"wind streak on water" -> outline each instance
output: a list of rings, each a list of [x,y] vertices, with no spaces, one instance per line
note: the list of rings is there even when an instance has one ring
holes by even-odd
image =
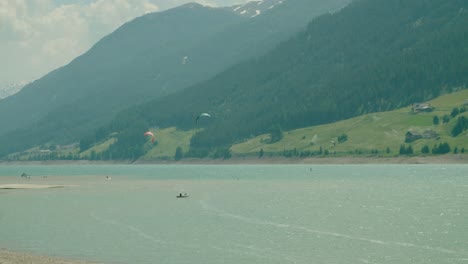
[[[235,244],[233,245],[239,248],[239,249],[228,248],[224,248],[217,246],[211,246],[211,248],[217,250],[233,254],[242,255],[247,255],[255,257],[261,259],[273,260],[277,260],[280,257],[284,259],[286,261],[293,263],[297,263],[296,259],[295,261],[291,256],[289,256],[282,254],[279,255],[275,253],[277,252],[266,250],[262,250],[250,247]]]
[[[210,205],[204,201],[200,201],[200,204],[203,209],[210,211],[216,214],[221,217],[231,218],[239,220],[246,223],[252,224],[273,226],[277,228],[290,228],[305,231],[311,233],[342,238],[353,240],[362,241],[374,244],[378,244],[382,245],[415,248],[449,254],[468,255],[464,252],[460,252],[452,250],[439,247],[434,247],[423,245],[418,245],[410,243],[404,242],[390,242],[374,239],[343,234],[334,232],[318,230],[305,227],[273,222],[234,214],[227,212]]]
[[[139,229],[138,228],[131,225],[127,225],[114,220],[104,219],[98,216],[94,213],[90,213],[91,217],[97,221],[101,222],[105,224],[108,224],[119,227],[123,227],[129,230],[134,234],[136,234],[148,240],[161,244],[167,244],[167,243],[152,236]]]

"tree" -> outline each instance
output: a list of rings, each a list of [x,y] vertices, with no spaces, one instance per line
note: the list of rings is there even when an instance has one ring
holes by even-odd
[[[183,157],[183,152],[181,147],[179,145],[176,149],[174,159],[177,161],[181,160]]]
[[[406,152],[408,153],[406,154],[413,154],[413,149],[411,145],[409,145]]]
[[[404,144],[400,145],[399,154],[402,155],[406,154],[406,149],[404,145],[402,145]]]
[[[231,158],[232,154],[230,148],[228,147],[218,147],[213,155],[213,158],[217,159],[218,158],[227,159]]]
[[[337,139],[339,143],[342,143],[348,140],[348,136],[347,134],[343,134],[339,136],[338,137]]]
[[[443,143],[440,148],[441,154],[444,154],[449,153],[451,149],[448,143]]]
[[[438,116],[434,116],[433,119],[433,124],[435,125],[439,125],[440,120]]]
[[[80,151],[81,152],[82,152],[90,148],[94,141],[95,140],[89,137],[84,137],[86,138],[82,138],[79,143]]]
[[[91,151],[89,159],[92,160],[96,160],[97,158],[97,154],[95,150],[91,150]]]
[[[407,148],[406,146],[402,144],[401,146],[400,144],[400,148],[399,153],[401,155],[413,154],[413,149],[411,145],[410,144]]]
[[[450,117],[448,115],[444,115],[442,119],[443,124],[444,123],[448,123],[450,121]]]
[[[450,152],[450,147],[448,143],[441,143],[438,145],[434,145],[433,150],[432,148],[432,153],[435,154],[445,154]]]
[[[259,152],[259,158],[262,158],[264,155],[264,151],[262,147]]]
[[[274,126],[270,131],[270,137],[271,135],[270,143],[274,143],[280,141],[283,137],[283,133],[280,127],[278,126]]]
[[[424,145],[421,150],[421,153],[426,154],[428,154],[430,151],[429,147],[426,145]]]
[[[455,137],[462,133],[464,130],[468,129],[468,118],[464,117],[465,116],[460,116],[457,121],[457,122],[453,128],[451,132],[452,136]]]
[[[453,117],[456,117],[459,113],[460,112],[458,108],[453,108],[450,115]]]

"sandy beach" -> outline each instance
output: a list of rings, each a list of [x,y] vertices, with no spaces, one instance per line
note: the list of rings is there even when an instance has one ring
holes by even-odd
[[[75,260],[69,260],[58,258],[52,257],[40,256],[24,253],[15,252],[4,249],[0,249],[0,264],[86,264],[86,263],[90,264],[92,262],[86,262]]]
[[[0,189],[37,189],[56,188],[61,188],[66,186],[64,185],[55,185],[37,184],[0,184]]]

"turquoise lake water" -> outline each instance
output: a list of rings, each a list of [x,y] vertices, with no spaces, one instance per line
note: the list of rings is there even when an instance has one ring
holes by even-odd
[[[64,188],[29,190],[0,190],[0,247],[37,254],[72,258],[107,263],[190,263],[195,264],[282,263],[327,263],[468,263],[468,165],[205,165],[100,165],[62,166],[0,166],[0,184],[12,179],[13,183],[35,183],[72,185]],[[31,180],[21,180],[19,176],[24,172],[32,175]],[[190,197],[182,199],[175,198],[178,193],[188,193]]]

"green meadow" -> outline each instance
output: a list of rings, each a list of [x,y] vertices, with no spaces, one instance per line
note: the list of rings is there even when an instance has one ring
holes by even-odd
[[[452,153],[455,147],[460,152],[463,148],[468,150],[468,129],[455,138],[450,134],[459,116],[468,117],[468,112],[461,113],[454,118],[450,116],[453,108],[468,107],[468,90],[462,90],[457,92],[441,96],[428,102],[433,108],[433,112],[413,112],[411,106],[392,111],[368,114],[334,123],[308,127],[289,131],[283,131],[283,137],[279,142],[271,143],[270,134],[263,134],[232,146],[231,151],[234,156],[258,156],[263,149],[264,155],[276,156],[287,151],[319,153],[321,148],[321,155],[332,154],[338,156],[375,154],[382,156],[397,156],[401,145],[412,146],[415,155],[420,155],[422,147],[427,145],[431,151],[436,144],[449,143]],[[189,149],[191,137],[201,129],[185,131],[179,130],[173,127],[151,131],[155,133],[155,142],[151,143],[149,138],[144,147],[145,155],[138,159],[142,161],[148,161],[157,159],[168,160],[173,160],[178,146],[185,154]],[[79,147],[68,149],[57,149],[51,153],[55,152],[57,156],[76,155],[83,159],[89,158],[108,149],[117,139],[115,132],[106,139],[83,152],[79,153]],[[409,143],[405,143],[405,136],[408,131],[414,131],[418,133],[422,133],[427,130],[431,130],[437,133],[437,137],[428,139],[419,139]],[[19,160],[27,160],[34,155],[41,154],[39,146],[19,154]],[[449,123],[442,123],[444,114],[450,117]],[[438,117],[440,121],[438,125],[433,124],[434,115]],[[338,137],[344,135],[348,138],[340,143]]]
[[[450,117],[450,122],[442,124],[442,116],[449,115],[454,107],[460,108],[468,101],[468,89],[457,92],[441,96],[428,102],[434,109],[432,112],[424,112],[416,113],[412,112],[411,106],[392,111],[368,114],[334,123],[309,127],[283,132],[283,137],[280,141],[270,144],[270,134],[265,134],[252,138],[242,143],[236,144],[231,147],[233,156],[256,155],[263,149],[264,153],[278,154],[285,150],[310,151],[317,151],[321,148],[337,155],[364,154],[377,150],[379,155],[393,156],[398,155],[400,145],[412,146],[415,154],[421,154],[421,148],[426,145],[431,149],[441,143],[448,143],[452,149],[456,147],[459,151],[463,148],[468,149],[468,130],[456,137],[451,137],[451,131],[460,115],[468,116],[468,112],[463,113],[454,118]],[[191,137],[196,131],[181,131],[174,128],[168,128],[156,131],[157,144],[146,143],[148,151],[142,159],[149,160],[157,158],[170,159],[174,157],[176,148],[180,146],[184,152],[188,151]],[[405,143],[405,134],[409,131],[416,131],[421,133],[430,129],[437,133],[439,137],[430,139],[419,139],[410,143]],[[342,143],[338,143],[338,137],[344,134],[349,138]],[[437,126],[433,124],[433,117],[437,115],[441,121]],[[386,149],[391,150],[388,154]]]
[[[174,127],[170,128],[160,129],[153,132],[156,138],[154,144],[148,141],[145,145],[146,154],[139,160],[147,160],[156,158],[161,159],[173,159],[175,155],[176,149],[177,147],[181,147],[183,154],[189,150],[190,142],[191,137],[199,130],[195,130],[185,131],[178,130]]]
[[[310,151],[318,151],[321,147],[323,151],[327,150],[338,155],[346,155],[358,153],[369,153],[373,150],[385,155],[398,155],[401,144],[411,145],[415,154],[421,153],[421,148],[426,144],[431,150],[434,145],[442,143],[448,143],[452,149],[456,147],[460,150],[468,147],[468,130],[455,137],[451,137],[451,131],[459,117],[451,118],[448,123],[442,124],[443,115],[449,115],[454,107],[460,108],[468,101],[468,89],[450,94],[444,95],[427,102],[435,109],[431,112],[423,112],[417,113],[413,112],[411,106],[392,111],[368,114],[330,124],[309,127],[283,132],[283,139],[274,143],[269,143],[270,135],[266,134],[258,136],[231,147],[233,154],[252,154],[259,153],[262,149],[266,153],[277,153],[285,150]],[[418,139],[411,143],[405,143],[405,134],[409,131],[416,131],[421,133],[430,129],[437,133],[439,137],[430,139]],[[339,143],[337,138],[341,135],[346,135],[348,140]],[[441,121],[437,126],[433,124],[433,117],[437,115]],[[460,115],[468,116],[466,111]],[[391,150],[388,154],[386,149]]]
[[[450,122],[442,124],[442,116],[449,115],[454,107],[461,108],[468,99],[468,89],[442,96],[427,102],[435,109],[431,112],[424,112],[416,113],[412,112],[411,106],[392,111],[373,113],[329,124],[309,127],[283,132],[283,138],[278,142],[270,143],[270,135],[266,134],[255,137],[231,147],[233,156],[258,155],[262,148],[265,153],[278,154],[285,150],[312,151],[327,150],[329,154],[343,155],[366,154],[376,150],[378,154],[388,156],[398,156],[400,145],[412,146],[415,154],[421,154],[421,148],[426,144],[430,149],[441,143],[448,143],[452,149],[456,147],[460,150],[464,148],[468,150],[468,130],[456,137],[451,137],[451,131],[457,120],[458,116],[468,116],[468,112],[463,113],[454,118],[450,117]],[[172,127],[153,131],[156,137],[155,144],[148,141],[145,145],[146,154],[139,160],[173,159],[177,147],[181,147],[184,153],[189,150],[190,140],[197,130],[182,131]],[[439,134],[437,138],[427,139],[419,139],[411,143],[405,143],[405,134],[409,131],[416,131],[421,133],[429,129]],[[115,139],[111,138],[87,151],[95,150],[97,152],[105,150]],[[347,140],[339,144],[338,137],[343,134],[347,136]],[[441,121],[437,126],[433,124],[433,117],[437,115]]]

